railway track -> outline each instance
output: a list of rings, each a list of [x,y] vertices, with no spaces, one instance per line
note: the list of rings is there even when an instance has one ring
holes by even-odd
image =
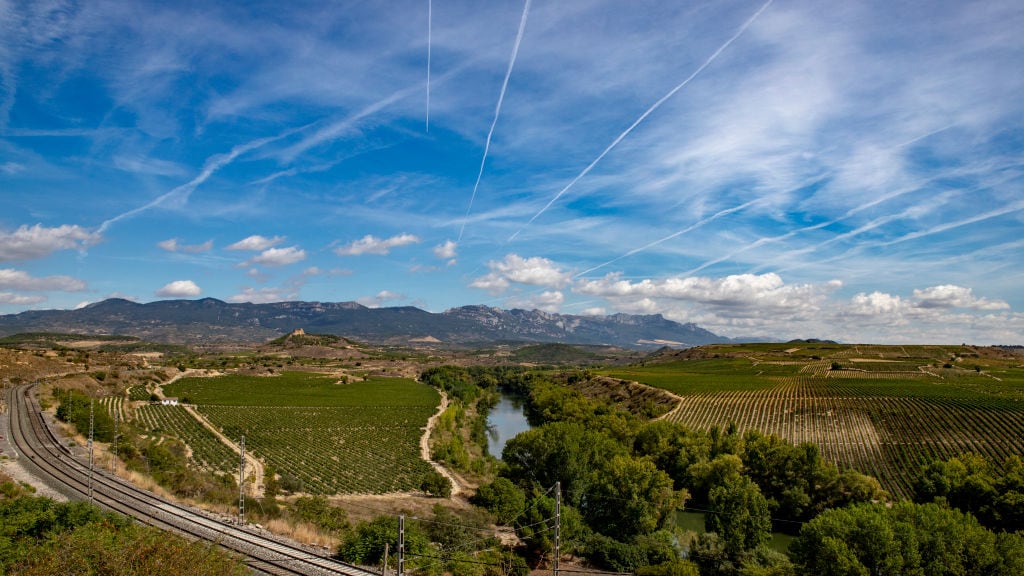
[[[245,557],[248,566],[256,571],[274,575],[375,576],[375,573],[322,556],[308,549],[262,534],[250,528],[230,523],[168,500],[94,468],[90,487],[88,465],[76,460],[68,448],[63,446],[46,422],[32,393],[33,384],[8,389],[9,434],[11,442],[18,451],[20,461],[55,489],[74,499],[87,500],[90,494],[97,505],[133,518],[142,523],[192,538],[211,542]]]

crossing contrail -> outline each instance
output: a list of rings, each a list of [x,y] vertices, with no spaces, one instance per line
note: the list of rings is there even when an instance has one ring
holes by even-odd
[[[755,204],[763,202],[768,198],[758,198],[737,206],[722,210],[687,227],[674,233],[632,250],[618,257],[588,269],[575,275],[574,278],[578,278],[604,267],[634,255],[703,226],[716,220],[722,217],[747,208]]]
[[[600,161],[653,112],[659,108],[662,104],[687,85],[705,69],[724,51],[747,30],[752,23],[772,4],[773,0],[768,0],[724,43],[713,53],[697,69],[650,107],[624,131],[596,158],[579,174],[561,190],[539,211],[522,227],[509,237],[509,241],[513,240],[527,227],[550,208],[553,204],[596,166]]]
[[[484,169],[493,133],[500,114],[501,108],[508,84],[517,56],[522,39],[532,0],[526,0],[510,60],[499,95],[492,122],[486,138],[484,151],[465,217],[457,241],[461,241],[465,228],[467,220],[471,212]]]
[[[300,129],[292,129],[276,136],[266,137],[233,147],[227,154],[217,154],[208,158],[199,174],[187,183],[180,185],[158,197],[147,204],[120,214],[103,222],[98,229],[98,233],[103,233],[113,224],[125,219],[132,217],[173,200],[186,201],[194,190],[220,169],[232,163],[239,156],[297,132]]]

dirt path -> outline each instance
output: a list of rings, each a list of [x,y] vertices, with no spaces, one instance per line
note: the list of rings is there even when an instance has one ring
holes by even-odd
[[[221,442],[229,447],[237,454],[241,451],[240,446],[235,443],[225,436],[204,417],[200,414],[191,406],[183,405],[186,411],[191,415],[209,431],[217,437]],[[252,470],[254,478],[254,497],[262,497],[264,494],[264,469],[262,463],[248,452],[245,455],[248,469]]]
[[[225,436],[203,416],[190,406],[182,405],[189,414],[223,443],[230,448],[238,455],[241,451],[240,446]],[[265,473],[262,463],[250,453],[246,453],[246,459],[247,467],[253,471],[254,481],[254,497],[263,497],[265,487],[264,478]],[[155,386],[155,393],[161,399],[165,398],[162,387],[184,377],[196,376],[207,377],[221,375],[219,373],[206,370],[198,371],[189,370],[178,374],[167,381]]]
[[[452,497],[467,495],[470,491],[461,480],[454,474],[448,470],[439,463],[432,460],[430,456],[429,441],[432,431],[436,427],[437,421],[441,415],[449,406],[449,399],[444,391],[440,391],[441,397],[441,401],[437,412],[429,418],[424,433],[421,437],[420,442],[421,458],[428,462],[438,472],[448,478],[452,485]]]

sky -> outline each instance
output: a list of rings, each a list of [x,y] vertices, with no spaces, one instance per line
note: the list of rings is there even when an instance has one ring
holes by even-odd
[[[70,309],[115,296],[140,301],[211,297],[230,302],[356,301],[368,306],[414,306],[434,312],[471,304],[573,314],[659,314],[731,337],[833,339],[841,342],[1024,344],[1024,5],[1019,0],[832,2],[789,0],[474,1],[450,0],[195,2],[0,0],[0,315],[35,309]]]

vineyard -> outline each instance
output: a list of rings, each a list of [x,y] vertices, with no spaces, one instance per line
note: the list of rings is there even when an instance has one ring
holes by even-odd
[[[275,468],[282,477],[288,476],[301,483],[301,491],[316,494],[354,493],[378,493],[417,489],[423,475],[432,468],[420,458],[419,440],[428,419],[436,409],[440,397],[434,389],[407,379],[378,379],[345,384],[325,375],[293,372],[272,377],[235,375],[212,378],[186,378],[164,387],[166,394],[187,399],[227,437],[234,439],[245,436],[247,450]]]
[[[176,437],[189,446],[192,460],[202,467],[212,471],[231,472],[237,469],[239,456],[233,449],[224,444],[181,406],[167,406],[159,404],[148,404],[136,408],[136,418],[143,428],[152,434],[161,434]]]
[[[971,347],[793,345],[783,351],[778,344],[712,347],[704,350],[718,355],[606,371],[612,377],[643,382],[677,393],[683,402],[665,418],[699,429],[736,422],[740,429],[757,429],[795,442],[817,443],[824,457],[843,467],[851,467],[874,476],[894,495],[906,496],[922,462],[976,451],[1001,463],[1009,455],[1024,455],[1024,369],[1019,358],[981,356]]]

